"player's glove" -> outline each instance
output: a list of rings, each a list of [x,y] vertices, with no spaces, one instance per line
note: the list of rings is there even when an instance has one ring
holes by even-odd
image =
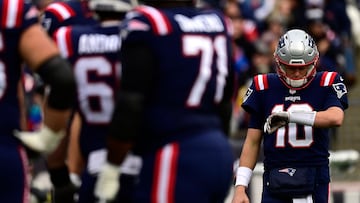
[[[289,123],[289,112],[277,112],[272,114],[266,119],[266,121],[264,127],[264,132],[270,134],[274,132],[278,129],[284,126]]]
[[[19,139],[21,140],[23,144],[30,148],[30,149],[41,153],[48,154],[54,151],[57,147],[62,139],[65,135],[65,131],[63,131],[55,132],[45,125],[43,125],[41,129],[38,131],[34,132],[18,131],[14,131],[14,135]]]
[[[316,113],[316,111],[298,111],[290,112],[280,111],[282,112],[277,112],[270,115],[266,120],[264,127],[264,132],[270,134],[274,132],[278,129],[288,124],[289,123],[294,123],[304,125],[313,126],[315,121]]]
[[[120,176],[120,166],[117,166],[108,162],[106,162],[100,171],[98,175],[94,193],[95,193],[95,197],[102,201],[110,201],[114,200],[119,190],[120,186],[119,178]]]

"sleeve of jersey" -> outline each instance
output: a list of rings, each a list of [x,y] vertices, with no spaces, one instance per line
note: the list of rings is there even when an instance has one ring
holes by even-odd
[[[42,25],[51,37],[53,33],[54,33],[57,28],[59,28],[61,23],[56,16],[51,10],[45,10],[40,20]]]
[[[39,23],[38,17],[39,13],[39,12],[36,7],[35,7],[32,5],[27,3],[26,5],[25,3],[24,16],[24,22],[23,26],[25,30],[28,26],[29,27],[34,24]]]
[[[1,27],[2,27],[6,29],[16,29],[25,30],[29,27],[37,23],[38,23],[38,16],[39,12],[37,8],[33,5],[29,3],[23,3],[25,2],[20,0],[18,1],[10,1],[10,0],[3,3]]]
[[[259,113],[262,108],[262,104],[263,105],[261,96],[260,92],[266,89],[268,84],[266,79],[266,75],[259,75],[254,77],[252,82],[248,89],[243,97],[243,101],[242,106],[244,110],[251,114]],[[266,88],[258,88],[260,87],[266,87]]]
[[[65,2],[59,1],[55,1],[46,7],[41,19],[43,27],[47,30],[50,36],[52,36],[55,31],[60,27],[62,26],[69,25],[64,23],[69,21],[71,19],[75,18],[75,17],[80,11],[75,11],[75,6],[77,3],[76,1],[72,2],[73,1]]]
[[[159,10],[152,7],[146,6],[139,6],[133,11],[128,14],[124,24],[123,29],[125,34],[121,36],[124,37],[129,41],[135,41],[140,40],[144,41],[152,42],[154,37],[169,35],[172,31],[172,27],[170,22],[168,18]]]
[[[70,26],[65,26],[61,27],[54,32],[53,36],[52,36],[58,47],[63,57],[68,58],[72,56],[74,52],[74,50],[73,52],[74,47],[72,43],[72,27]]]
[[[127,42],[131,43],[136,42],[134,43],[141,42],[146,42],[150,40],[150,32],[151,28],[149,24],[145,22],[143,18],[135,17],[137,18],[132,18],[125,21],[124,22],[121,26],[121,32],[120,30],[122,41],[127,43]]]
[[[262,130],[266,118],[264,116],[263,108],[266,103],[261,93],[265,90],[269,88],[268,77],[268,75],[264,74],[259,74],[261,75],[256,75],[253,79],[252,83],[248,89],[244,96],[242,107],[244,108],[244,110],[250,114],[250,120],[249,118],[248,128],[260,129]]]
[[[348,93],[346,85],[344,84],[344,80],[338,73],[334,72],[324,72],[321,80],[320,85],[324,87],[328,87],[329,94],[324,107],[328,108],[332,106],[337,106],[345,110],[346,109],[348,108],[348,100],[347,93]]]
[[[250,114],[250,119],[248,125],[249,128],[262,129],[263,122],[262,122],[260,110],[260,103],[259,94],[257,90],[255,89],[254,80],[253,83],[251,85],[248,89],[244,96],[242,107],[244,110]]]

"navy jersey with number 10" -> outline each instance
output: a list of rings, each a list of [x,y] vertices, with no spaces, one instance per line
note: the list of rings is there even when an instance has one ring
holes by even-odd
[[[247,92],[242,106],[251,113],[252,117],[248,127],[262,130],[265,120],[271,113],[279,111],[323,111],[330,107],[335,106],[345,110],[348,106],[347,95],[347,90],[342,78],[335,72],[318,72],[315,77],[307,87],[299,90],[292,90],[285,86],[277,74],[258,75],[254,77],[252,85]],[[315,128],[311,126],[306,126],[293,123],[289,123],[287,126],[280,128],[271,135],[264,134],[264,148],[266,156],[264,162],[266,168],[272,168],[282,166],[289,164],[293,166],[316,166],[328,164],[329,148],[329,128]],[[297,160],[303,160],[306,162],[300,162]]]

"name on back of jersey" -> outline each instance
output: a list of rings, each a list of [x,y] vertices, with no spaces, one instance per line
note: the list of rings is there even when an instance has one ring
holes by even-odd
[[[218,15],[212,14],[208,14],[200,15],[190,18],[186,16],[180,14],[176,14],[174,18],[178,23],[180,27],[181,30],[185,32],[223,32],[225,29],[223,24],[221,20]]]
[[[121,43],[120,39],[118,35],[113,35],[93,34],[82,34],[79,39],[78,53],[81,54],[86,54],[103,53],[107,53],[116,52],[120,49]]]

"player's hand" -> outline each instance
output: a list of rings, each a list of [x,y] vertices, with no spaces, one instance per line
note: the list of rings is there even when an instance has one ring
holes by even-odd
[[[278,129],[288,124],[289,122],[289,112],[280,111],[282,112],[277,112],[270,115],[266,120],[264,127],[264,132],[270,134],[274,132]]]
[[[232,201],[232,203],[249,203],[250,201],[245,191],[245,187],[243,186],[236,186],[234,189],[234,193]]]
[[[98,175],[97,180],[95,186],[95,192],[94,190],[95,196],[101,201],[106,201],[106,202],[114,200],[120,188],[119,175],[120,177],[120,167],[110,163],[106,162],[100,171]]]
[[[14,135],[19,139],[23,142],[22,143],[32,150],[33,150],[40,153],[48,154],[54,151],[57,147],[62,139],[65,135],[65,131],[54,132],[54,131],[49,128],[45,125],[43,125],[43,127],[38,131],[33,132],[19,131],[14,131]]]

